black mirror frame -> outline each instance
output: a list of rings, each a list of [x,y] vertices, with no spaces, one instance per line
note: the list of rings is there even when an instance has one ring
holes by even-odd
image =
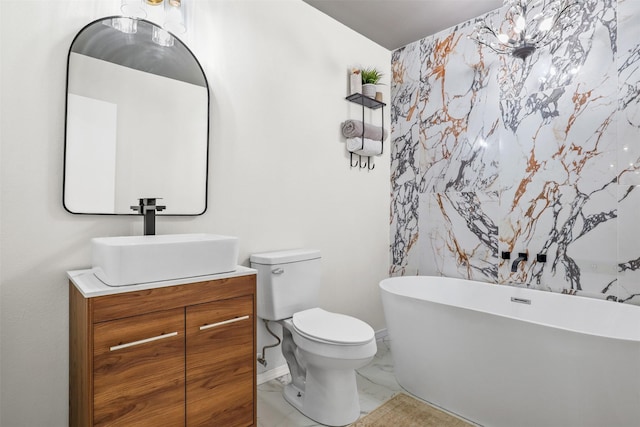
[[[69,66],[73,45],[81,34],[90,27],[99,23],[116,18],[123,18],[116,15],[97,19],[85,25],[74,37],[70,45],[67,56],[66,66],[65,89],[65,111],[63,165],[62,188],[62,204],[65,210],[70,214],[79,215],[138,216],[141,214],[133,212],[131,213],[93,213],[73,212],[65,205],[66,174],[67,132],[69,76]],[[174,39],[174,43],[179,43],[191,56],[201,71],[204,82],[207,92],[207,121],[206,144],[206,156],[204,206],[202,212],[191,214],[160,214],[157,216],[201,216],[208,210],[209,175],[210,134],[211,95],[209,83],[203,68],[197,58],[187,45],[174,35],[171,34]],[[143,22],[158,27],[154,23],[144,19],[137,19],[138,22]]]

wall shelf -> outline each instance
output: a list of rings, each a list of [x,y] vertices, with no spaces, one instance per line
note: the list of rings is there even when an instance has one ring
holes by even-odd
[[[359,93],[355,93],[346,97],[347,100],[369,108],[375,110],[380,108],[386,106],[386,104],[369,97],[363,95]]]

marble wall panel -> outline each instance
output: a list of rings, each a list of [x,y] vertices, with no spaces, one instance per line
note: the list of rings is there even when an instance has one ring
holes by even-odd
[[[634,190],[640,180],[640,0],[586,0],[571,11],[570,22],[563,30],[563,37],[525,62],[490,52],[468,39],[474,19],[394,52],[392,96],[398,127],[391,130],[400,147],[392,157],[394,197],[392,212],[392,265],[402,265],[402,274],[434,274],[551,290],[640,304],[640,299],[640,226],[633,219],[640,206],[640,190]],[[527,251],[531,259],[512,273],[510,265],[518,252]],[[394,216],[408,210],[411,226],[403,229],[403,220]],[[504,262],[499,256],[500,251],[512,251],[512,259]],[[548,255],[546,264],[534,260],[537,253]],[[411,251],[394,250],[411,240]],[[500,11],[477,18],[499,19]],[[411,197],[404,196],[403,186],[411,186]]]
[[[391,164],[391,238],[390,275],[415,274],[417,271],[416,262],[410,262],[412,258],[418,259],[418,213],[419,209],[417,177],[419,176],[419,163],[418,159],[420,142],[419,125],[416,108],[420,95],[419,87],[421,83],[420,63],[414,59],[419,57],[420,43],[415,43],[393,53],[392,60],[391,99],[391,150],[390,154]]]
[[[636,0],[618,0],[618,62],[619,106],[620,114],[617,122],[619,135],[618,154],[618,172],[621,185],[635,185],[640,184],[640,25],[638,17],[640,13],[640,2]]]
[[[418,225],[421,232],[419,274],[428,275],[439,275],[495,283],[498,277],[498,229],[494,219],[499,215],[498,193],[464,192],[449,192],[447,193],[423,193],[419,202],[424,213]]]
[[[640,225],[638,221],[638,212],[640,212],[640,191],[636,185],[640,184],[640,21],[640,2],[633,0],[618,0],[618,79],[619,111],[617,123],[618,135],[618,171],[619,175],[618,202],[618,297],[620,301],[640,304]]]
[[[638,214],[640,211],[640,187],[636,186],[624,186],[620,185],[618,189],[618,207],[619,211],[618,226],[618,245],[617,249],[618,253],[618,300],[625,302],[630,302],[636,304],[640,304],[640,228],[638,222]]]
[[[513,252],[529,252],[532,259],[514,274],[507,267],[500,270],[499,283],[520,283],[556,291],[569,290],[598,293],[615,277],[615,265],[616,171],[616,130],[615,126],[616,106],[615,85],[604,83],[586,92],[578,92],[579,84],[535,94],[521,100],[511,99],[502,102],[503,111],[509,111],[501,141],[500,160],[501,206],[500,239],[501,249]],[[604,235],[601,245],[607,255],[597,259],[580,249],[585,241],[588,248],[592,236]],[[550,262],[548,266],[537,265],[533,260],[536,253],[547,253]]]
[[[496,85],[496,79],[475,44],[469,43],[468,36],[472,29],[471,23],[466,23],[447,33],[436,35],[431,41],[432,49],[421,49],[419,61],[426,68],[422,73],[421,97],[424,101],[419,106],[420,130],[423,152],[420,157],[421,177],[418,182],[421,193],[459,191],[493,191],[496,184],[498,167],[498,148],[497,138],[500,122],[499,111],[494,108],[498,100],[496,91],[489,88]]]

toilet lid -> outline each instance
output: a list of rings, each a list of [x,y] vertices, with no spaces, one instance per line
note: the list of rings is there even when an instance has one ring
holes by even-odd
[[[298,312],[293,315],[293,326],[297,331],[311,339],[316,339],[338,344],[360,344],[368,342],[374,338],[374,331],[368,324],[360,320],[346,315],[329,312],[319,308],[314,308]]]

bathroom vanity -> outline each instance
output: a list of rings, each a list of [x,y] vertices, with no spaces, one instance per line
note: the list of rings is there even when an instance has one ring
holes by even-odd
[[[240,265],[234,272],[215,275],[121,287],[107,287],[95,275],[93,270],[70,271],[69,303],[70,307],[69,382],[70,427],[99,426],[256,426],[256,348],[255,309],[256,271]]]

